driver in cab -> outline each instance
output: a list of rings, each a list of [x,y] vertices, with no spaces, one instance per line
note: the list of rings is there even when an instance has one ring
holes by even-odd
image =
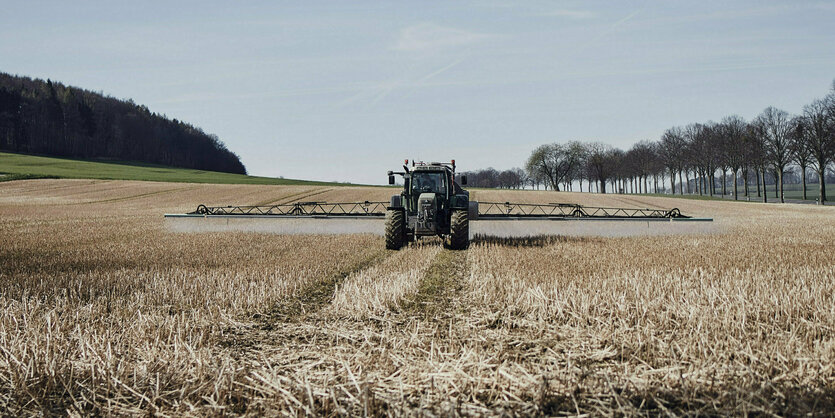
[[[441,187],[438,176],[425,176],[417,176],[415,184],[415,190],[422,192],[433,192],[437,193],[442,192]]]

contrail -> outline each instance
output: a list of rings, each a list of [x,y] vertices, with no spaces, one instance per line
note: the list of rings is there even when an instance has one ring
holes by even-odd
[[[584,48],[596,42],[615,30],[624,23],[628,21],[638,14],[642,9],[639,9],[612,24],[612,25],[597,36],[584,44],[583,44],[581,48]]]
[[[398,81],[383,88],[381,92],[371,101],[369,105],[374,105],[387,96],[397,87],[402,83]]]
[[[423,77],[413,84],[409,90],[403,95],[404,98],[408,97],[415,91],[419,84],[424,83],[433,78],[445,72],[458,65],[466,59],[462,57],[455,61],[437,70],[430,73]]]
[[[421,83],[426,81],[437,76],[446,71],[458,65],[465,60],[462,57],[448,65],[441,68],[423,77],[416,82]]]
[[[383,83],[379,83],[370,90],[375,91],[380,91],[373,96],[368,105],[373,105],[379,102],[389,95],[395,90],[402,87],[410,87],[410,89],[403,97],[408,97],[415,88],[429,80],[449,70],[463,62],[464,58],[462,57],[445,66],[431,72],[413,82],[408,82],[401,80]],[[341,107],[352,103],[358,100],[365,95],[363,90],[347,99],[340,103]]]

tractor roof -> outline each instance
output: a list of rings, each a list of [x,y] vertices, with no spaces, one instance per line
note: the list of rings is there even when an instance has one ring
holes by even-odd
[[[421,162],[413,162],[413,171],[447,171],[454,172],[454,163],[445,163],[433,162],[429,163]]]

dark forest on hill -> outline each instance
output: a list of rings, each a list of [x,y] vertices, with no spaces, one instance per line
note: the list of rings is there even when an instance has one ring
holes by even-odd
[[[154,113],[145,106],[74,87],[65,86],[60,83],[0,73],[0,150],[14,152],[87,159],[111,159],[142,162],[177,167],[245,174],[246,170],[238,156],[229,150],[217,137],[189,124]]]

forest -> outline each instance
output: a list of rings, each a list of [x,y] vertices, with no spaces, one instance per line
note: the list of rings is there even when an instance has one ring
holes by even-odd
[[[540,188],[556,190],[574,190],[603,193],[664,193],[732,196],[737,200],[741,195],[768,200],[765,185],[773,185],[774,198],[784,202],[784,186],[788,179],[802,187],[802,199],[807,199],[807,183],[818,184],[815,200],[819,203],[827,202],[826,183],[834,183],[832,166],[835,161],[835,82],[828,94],[807,104],[797,116],[770,105],[749,122],[737,115],[730,115],[717,122],[711,121],[671,127],[656,140],[640,140],[627,151],[596,141],[572,141],[541,145],[532,151],[523,169],[517,168],[499,171],[491,168],[466,173],[472,186],[495,188]]]
[[[190,124],[155,113],[131,100],[122,100],[91,91],[51,81],[0,73],[0,150],[19,153],[87,159],[100,159],[138,162],[184,168],[242,174],[246,174],[246,169],[237,155],[230,151],[216,135],[209,134]]]

